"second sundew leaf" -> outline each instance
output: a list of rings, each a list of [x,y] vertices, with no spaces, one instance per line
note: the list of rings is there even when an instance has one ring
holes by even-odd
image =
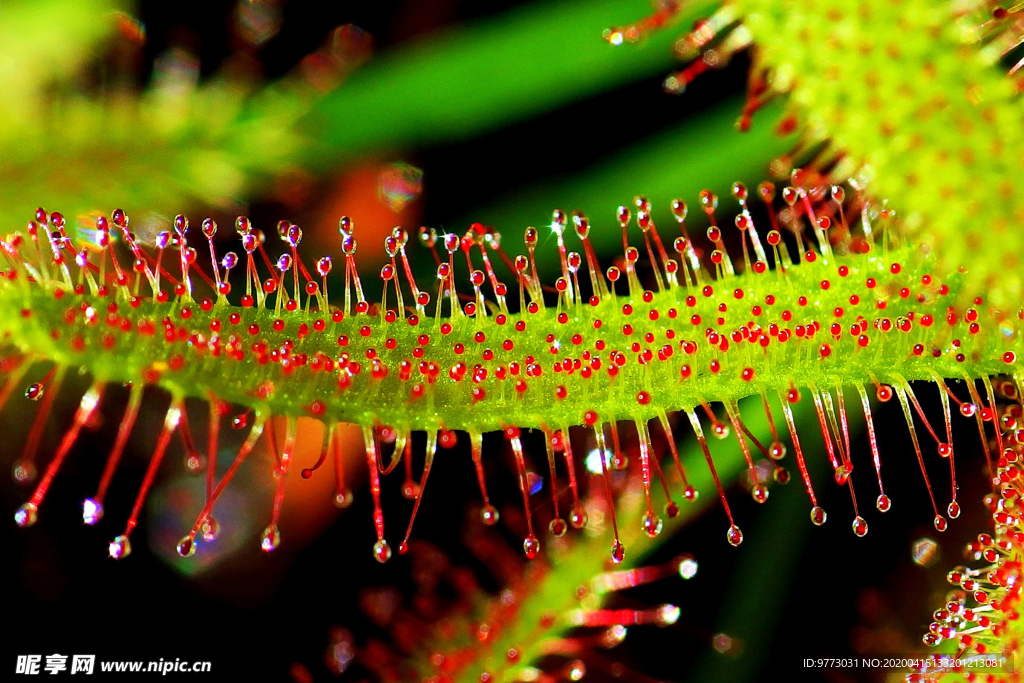
[[[993,304],[1014,310],[1024,293],[1020,272],[1022,246],[1019,227],[1024,220],[1024,204],[1019,199],[1019,183],[1024,174],[1024,110],[1012,83],[995,64],[1014,26],[986,15],[987,5],[980,3],[977,7],[925,0],[844,2],[823,0],[796,5],[758,0],[733,0],[756,45],[758,58],[775,90],[788,92],[811,130],[822,130],[856,162],[865,164],[863,174],[877,195],[887,197],[905,217],[909,237],[935,249],[945,267],[969,266],[973,291],[988,291]]]

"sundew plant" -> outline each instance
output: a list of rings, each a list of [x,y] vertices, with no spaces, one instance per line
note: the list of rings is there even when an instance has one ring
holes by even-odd
[[[51,0],[0,7],[6,104],[0,136],[0,417],[8,509],[9,665],[29,676],[32,661],[59,675],[62,657],[96,655],[99,677],[117,660],[184,676],[403,681],[754,680],[781,675],[865,680],[1015,677],[1022,544],[1019,459],[1024,452],[1020,276],[1024,6],[998,3],[864,2],[540,2],[482,10],[463,4],[328,9],[246,0],[207,10]],[[936,654],[989,658],[939,663]]]

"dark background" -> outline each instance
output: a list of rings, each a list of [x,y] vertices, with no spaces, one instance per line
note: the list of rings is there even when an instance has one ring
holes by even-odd
[[[963,514],[941,538],[931,527],[931,511],[902,416],[894,402],[878,411],[885,472],[894,509],[883,517],[873,509],[874,487],[866,441],[854,445],[860,507],[871,528],[864,540],[852,536],[849,493],[830,483],[822,452],[807,454],[819,463],[815,482],[830,521],[821,529],[809,525],[806,498],[796,475],[788,487],[774,487],[769,504],[758,509],[737,486],[730,496],[747,540],[739,550],[725,544],[725,516],[717,508],[660,547],[651,563],[691,551],[701,564],[697,577],[687,583],[673,578],[624,596],[625,605],[678,604],[683,612],[676,626],[635,628],[621,647],[602,653],[603,661],[622,661],[622,680],[775,680],[882,681],[883,672],[859,669],[825,672],[803,670],[803,658],[848,657],[865,652],[904,654],[923,652],[919,639],[944,593],[943,576],[958,560],[960,547],[981,527],[982,464],[971,423],[958,431]],[[407,597],[412,591],[409,559],[397,557],[382,567],[369,557],[373,538],[369,492],[357,489],[355,503],[311,545],[294,553],[287,544],[269,557],[259,551],[257,538],[248,539],[235,559],[198,578],[184,576],[151,552],[144,540],[145,514],[130,559],[119,563],[106,558],[106,542],[118,532],[144,470],[144,458],[127,456],[108,500],[109,518],[96,529],[82,528],[77,504],[92,492],[119,417],[115,400],[105,406],[106,426],[83,436],[53,487],[39,523],[29,531],[2,524],[3,582],[7,589],[4,667],[13,666],[16,654],[97,654],[100,659],[210,659],[214,671],[195,680],[287,680],[292,676],[332,680],[323,658],[332,626],[349,628],[358,648],[370,638],[389,638],[359,607],[365,586],[394,586]],[[483,205],[526,178],[574,172],[617,150],[596,142],[607,127],[630,131],[639,141],[744,88],[748,61],[742,57],[722,72],[704,77],[682,98],[663,94],[658,76],[468,141],[410,151],[427,178],[421,222],[433,226],[465,213],[467,197]],[[379,3],[289,3],[283,7],[283,30],[257,53],[269,77],[282,76],[339,24],[354,23],[373,35],[377,53],[441,29],[504,11],[516,2],[411,1]],[[458,449],[439,456],[414,538],[440,548],[453,564],[473,566],[482,584],[495,591],[500,585],[460,544],[460,529],[478,494],[464,438]],[[213,74],[231,49],[226,38],[233,2],[211,2],[198,5],[146,1],[139,11],[148,35],[143,66],[173,44],[189,43],[200,57],[204,75]],[[7,407],[0,419],[5,463],[16,457],[29,418],[25,406]],[[492,495],[501,505],[515,506],[518,494],[509,460],[490,467]],[[393,548],[411,505],[399,496],[397,474],[384,482]],[[924,535],[941,540],[939,559],[930,570],[911,563],[911,543]],[[57,405],[41,454],[51,453],[74,407],[65,396]],[[738,654],[718,655],[710,647],[712,635],[723,631],[744,640]],[[0,486],[0,499],[10,515],[29,494],[10,483]],[[928,448],[938,500],[948,497],[948,472]],[[932,420],[942,420],[932,388],[920,390]],[[539,170],[536,160],[556,145],[561,163]],[[146,407],[157,421],[167,398],[148,395]],[[180,464],[180,444],[175,440],[161,476]],[[355,663],[339,679],[352,682],[370,674]],[[611,674],[592,663],[586,680],[604,680]],[[270,215],[276,206],[256,204],[252,213]],[[494,160],[486,173],[478,172],[480,160]],[[149,75],[148,66],[137,77],[143,86]],[[614,106],[625,98],[636,106]]]

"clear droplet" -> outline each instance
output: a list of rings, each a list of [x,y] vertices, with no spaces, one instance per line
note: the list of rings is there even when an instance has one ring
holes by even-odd
[[[24,394],[27,399],[34,401],[38,401],[45,393],[44,385],[41,383],[36,383],[27,387]]]
[[[727,532],[727,539],[729,543],[735,547],[740,545],[743,540],[743,535],[741,530],[735,525],[731,525]]]
[[[823,525],[827,519],[827,513],[819,506],[814,506],[810,513],[810,517],[813,524],[817,526]]]
[[[195,552],[196,542],[189,536],[184,536],[178,543],[176,547],[177,553],[182,557],[191,557]]]
[[[751,493],[753,500],[761,505],[767,501],[769,494],[768,489],[759,483],[752,488]]]
[[[933,521],[934,526],[937,531],[942,532],[946,530],[947,526],[947,522],[945,518],[938,514]]]
[[[14,516],[15,522],[21,527],[28,527],[33,525],[37,519],[37,506],[31,503],[26,503],[19,507]]]
[[[628,467],[629,459],[624,453],[617,452],[612,455],[610,462],[611,468],[617,471],[625,470]]]
[[[373,547],[373,553],[374,557],[378,562],[383,564],[389,560],[392,554],[390,547],[385,540],[381,539],[376,542]]]
[[[335,493],[333,498],[333,502],[336,507],[340,509],[344,509],[348,507],[352,504],[354,496],[350,489],[345,488]]]
[[[265,528],[261,535],[261,542],[260,547],[265,552],[272,552],[280,545],[280,534],[276,525],[272,525]]]
[[[939,545],[932,539],[927,537],[923,537],[914,542],[911,549],[913,562],[920,566],[927,567],[934,563],[937,558]]]
[[[523,546],[527,559],[532,559],[536,558],[540,551],[540,545],[539,541],[535,536],[531,534],[524,539]]]
[[[777,441],[772,443],[769,449],[769,456],[774,460],[780,460],[784,458],[787,452],[786,446],[782,443]]]
[[[582,529],[587,525],[588,519],[588,515],[585,510],[581,508],[577,508],[572,511],[570,515],[570,524],[576,529]]]
[[[196,475],[202,473],[205,469],[206,462],[204,457],[198,453],[193,452],[186,455],[184,459],[184,466],[187,472],[192,475]]]
[[[857,516],[853,522],[852,525],[853,532],[859,537],[865,536],[868,530],[868,526],[865,520],[861,517]]]
[[[500,518],[500,514],[494,506],[490,505],[485,505],[481,511],[481,518],[484,524],[490,526],[496,525]]]
[[[674,519],[677,515],[678,517],[679,509],[678,505],[675,502],[671,501],[665,504],[664,510],[667,517]]]
[[[566,532],[568,526],[565,520],[561,518],[554,518],[549,524],[549,531],[556,537],[562,537]]]
[[[617,538],[613,544],[611,550],[611,557],[613,562],[617,564],[622,562],[624,559],[625,549],[622,543]]]
[[[119,560],[128,556],[131,552],[131,546],[128,537],[125,535],[119,535],[108,545],[108,553],[111,558]]]
[[[25,484],[35,480],[37,473],[35,466],[31,463],[16,462],[12,470],[13,480],[19,484]]]
[[[723,423],[715,421],[712,426],[712,433],[717,439],[722,440],[727,439],[731,433],[730,427]]]
[[[200,528],[203,540],[206,542],[211,542],[217,539],[220,529],[219,523],[211,516],[207,516]]]
[[[891,501],[889,497],[884,494],[880,494],[876,500],[876,506],[878,510],[884,513],[888,511],[891,507]]]
[[[671,625],[677,622],[681,614],[681,610],[678,606],[670,604],[664,604],[658,608],[658,624],[663,625]]]
[[[409,500],[415,500],[418,496],[420,492],[419,484],[411,480],[409,480],[403,484],[401,491],[403,497]]]
[[[692,578],[698,573],[698,564],[693,556],[687,554],[682,557],[679,564],[679,573],[682,578],[687,580]]]
[[[947,511],[950,518],[955,519],[959,517],[961,510],[959,505],[957,501],[952,501],[948,506]]]
[[[103,518],[104,508],[102,504],[91,498],[88,498],[83,501],[82,505],[83,523],[90,526],[94,525]]]
[[[652,512],[648,512],[644,515],[642,524],[644,532],[651,538],[655,538],[661,533],[663,526],[661,519]]]

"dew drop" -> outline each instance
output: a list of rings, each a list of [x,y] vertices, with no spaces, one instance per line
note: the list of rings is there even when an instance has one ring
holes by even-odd
[[[790,474],[789,470],[785,468],[780,467],[773,470],[773,479],[778,483],[785,485],[790,481]]]
[[[220,528],[219,523],[211,516],[207,516],[200,528],[203,540],[207,542],[211,542],[215,540],[219,534]]]
[[[782,442],[774,441],[769,448],[769,456],[774,460],[780,460],[784,458],[787,452],[786,446]]]
[[[500,518],[500,514],[494,506],[488,504],[483,507],[481,511],[481,518],[484,524],[490,526],[496,525]]]
[[[865,520],[861,517],[857,516],[853,522],[852,525],[853,532],[859,537],[864,537],[868,530],[868,526]]]
[[[678,570],[681,577],[688,580],[694,577],[698,571],[698,563],[692,555],[686,554],[681,557]]]
[[[35,466],[31,463],[16,462],[12,470],[12,475],[15,481],[19,484],[24,484],[35,480],[37,473]]]
[[[41,382],[30,385],[26,389],[24,394],[27,399],[34,401],[38,401],[44,394],[44,386]]]
[[[524,539],[523,546],[524,551],[528,559],[535,559],[538,555],[540,551],[540,545],[539,541],[535,536],[531,534]]]
[[[411,480],[404,483],[401,490],[402,496],[408,500],[414,500],[419,496],[420,490],[419,484]]]
[[[373,547],[373,553],[374,557],[378,562],[383,564],[389,560],[392,554],[390,547],[385,540],[381,539],[376,542]]]
[[[119,559],[123,559],[131,553],[131,546],[128,537],[125,535],[119,535],[108,545],[108,553],[111,558],[119,560]]]
[[[178,543],[176,547],[177,553],[182,557],[190,557],[195,554],[196,544],[192,538],[188,536],[184,536]]]
[[[623,562],[625,554],[625,549],[622,543],[617,538],[611,547],[611,557],[613,562],[617,564]]]
[[[102,504],[91,498],[88,498],[83,501],[82,506],[83,523],[87,525],[92,526],[102,519],[104,512],[104,508]]]
[[[644,531],[648,537],[653,538],[657,537],[662,532],[663,524],[660,518],[652,512],[646,512],[643,518],[642,525]]]
[[[948,514],[950,518],[955,519],[959,517],[961,511],[959,505],[956,501],[952,501],[949,505],[947,509]]]
[[[588,515],[585,510],[581,508],[577,508],[570,513],[570,524],[576,529],[582,529],[588,524]]]
[[[769,494],[768,490],[765,486],[758,484],[753,487],[751,491],[751,495],[754,501],[760,504],[766,503]]]
[[[405,555],[408,551],[408,543],[404,540],[399,543],[397,551],[400,555]]]
[[[19,507],[14,516],[15,522],[21,527],[28,527],[33,525],[37,519],[37,506],[31,503],[26,503]]]
[[[884,513],[888,511],[891,507],[891,501],[889,497],[884,494],[880,494],[876,500],[876,506],[879,511]]]
[[[205,470],[205,458],[198,453],[194,452],[186,455],[184,459],[184,465],[187,472],[193,475],[199,474]]]
[[[671,501],[664,506],[664,511],[667,517],[674,519],[679,513],[679,509],[678,505],[674,502]]]
[[[716,421],[713,423],[712,432],[715,437],[721,440],[727,439],[731,433],[730,427],[723,423]]]
[[[852,464],[847,463],[835,469],[834,478],[836,483],[841,486],[845,485],[849,479],[853,469]]]
[[[549,530],[555,537],[562,537],[565,533],[568,526],[565,520],[561,518],[554,518],[549,524]]]
[[[261,535],[261,541],[260,546],[263,551],[268,553],[274,551],[280,545],[280,534],[276,525],[270,525],[264,529]]]
[[[344,509],[350,506],[353,501],[353,494],[349,489],[345,488],[337,492],[333,498],[333,502],[336,507],[340,509]]]
[[[965,417],[973,417],[977,411],[977,407],[976,404],[970,403],[965,403],[960,406],[960,410],[961,414]]]
[[[932,565],[937,558],[939,545],[932,539],[927,537],[923,537],[914,542],[911,549],[912,557],[914,563],[920,566],[925,567]]]
[[[819,506],[814,506],[810,512],[810,517],[813,524],[817,526],[823,525],[827,519],[827,514],[824,509]]]
[[[942,532],[946,530],[947,526],[947,522],[945,518],[938,514],[933,521],[934,526],[937,531]]]
[[[611,468],[617,471],[625,470],[628,466],[629,460],[628,456],[618,451],[617,453],[613,454],[610,460]]]
[[[735,547],[739,546],[743,540],[743,535],[741,530],[735,525],[731,525],[727,532],[727,539],[730,544]]]

